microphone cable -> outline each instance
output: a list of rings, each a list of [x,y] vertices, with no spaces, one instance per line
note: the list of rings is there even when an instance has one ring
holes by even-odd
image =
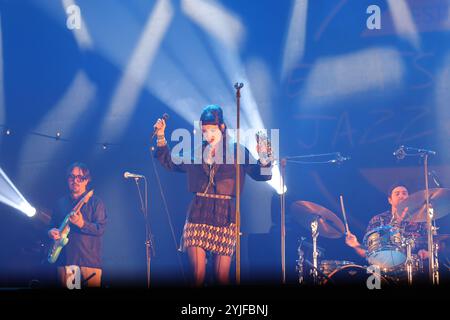
[[[172,236],[173,242],[175,246],[177,254],[177,258],[182,275],[184,283],[187,284],[186,278],[183,265],[181,259],[179,252],[180,252],[177,240],[176,239],[174,228],[171,216],[168,207],[167,202],[162,185],[160,179],[159,173],[156,167],[154,159],[154,147],[151,147],[150,152],[151,150],[151,158],[152,164],[160,192],[166,214],[171,232]]]

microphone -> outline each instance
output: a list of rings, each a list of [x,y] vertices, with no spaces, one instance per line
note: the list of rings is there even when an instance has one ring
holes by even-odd
[[[393,152],[393,155],[399,160],[400,160],[404,159],[406,155],[405,148],[403,145],[401,146],[397,149],[397,150]]]
[[[170,116],[166,113],[164,113],[162,117],[162,121],[163,120],[166,122],[169,117]],[[151,138],[153,139],[156,134],[157,130],[155,127]]]
[[[433,170],[428,172],[428,176],[430,176],[431,177],[438,188],[442,188],[442,184],[439,179],[435,171]]]
[[[143,175],[136,174],[128,172],[125,172],[123,176],[126,179],[132,178],[137,179],[145,178],[145,176]]]
[[[423,149],[420,148],[406,147],[406,151],[411,151],[416,152],[420,154],[435,155],[436,155],[436,152],[431,150]]]

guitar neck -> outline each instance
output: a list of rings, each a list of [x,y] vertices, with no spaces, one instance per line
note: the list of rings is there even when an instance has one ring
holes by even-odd
[[[62,232],[69,222],[69,218],[73,215],[80,211],[84,204],[86,204],[89,200],[93,194],[93,190],[91,190],[81,199],[79,201],[71,211],[69,214],[67,214],[60,226],[59,230]]]
[[[70,217],[75,214],[75,211],[71,211],[70,213],[66,215],[66,216],[62,222],[59,228],[59,231],[61,232],[66,228],[64,227],[68,226],[69,220]]]

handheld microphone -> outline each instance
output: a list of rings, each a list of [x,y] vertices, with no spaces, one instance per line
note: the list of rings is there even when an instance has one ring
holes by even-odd
[[[400,160],[404,159],[406,155],[405,148],[403,145],[401,146],[397,149],[397,150],[393,152],[393,155],[399,160]]]
[[[136,174],[128,172],[125,172],[123,176],[126,179],[132,178],[137,179],[145,178],[145,176],[143,175]]]
[[[166,122],[169,117],[170,116],[166,113],[164,113],[162,117],[162,121],[163,120]],[[155,127],[151,138],[153,139],[156,134],[157,130]]]

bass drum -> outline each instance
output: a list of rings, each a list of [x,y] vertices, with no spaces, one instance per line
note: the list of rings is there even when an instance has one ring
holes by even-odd
[[[322,273],[328,276],[329,274],[335,270],[340,268],[346,265],[355,265],[355,263],[350,261],[334,260],[324,260],[320,262],[319,269]]]
[[[323,281],[324,286],[325,285],[354,286],[363,287],[367,288],[367,281],[372,274],[373,276],[372,272],[368,271],[367,267],[354,264],[350,264],[341,267],[331,272],[328,276],[328,278]],[[379,275],[380,279],[380,284],[381,286],[390,284],[390,282],[387,278],[382,275]]]

